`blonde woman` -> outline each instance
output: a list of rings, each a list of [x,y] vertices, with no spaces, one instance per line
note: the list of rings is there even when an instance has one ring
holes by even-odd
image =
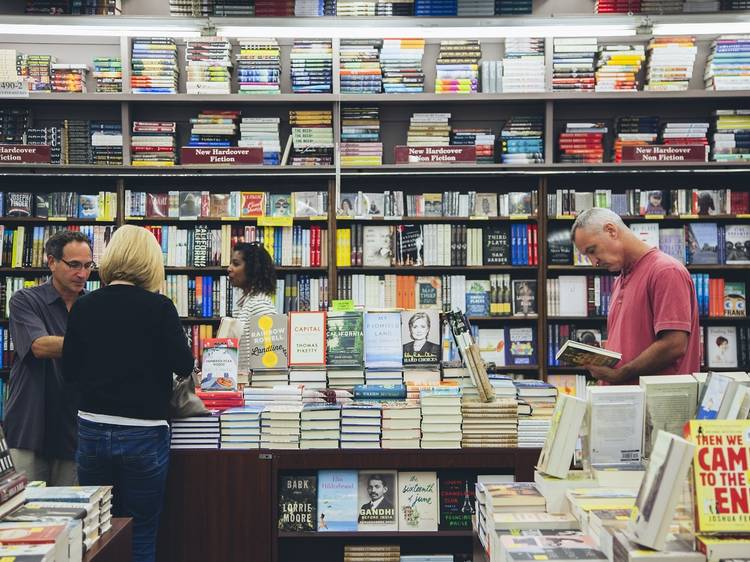
[[[78,299],[71,310],[63,350],[63,376],[79,390],[77,468],[80,485],[114,485],[114,516],[133,518],[133,562],[154,562],[159,516],[162,508],[169,458],[170,432],[168,422],[168,409],[172,387],[172,373],[185,377],[192,373],[194,361],[174,305],[167,297],[158,294],[164,275],[161,248],[152,234],[144,228],[129,225],[118,228],[101,258],[99,273],[104,287]]]

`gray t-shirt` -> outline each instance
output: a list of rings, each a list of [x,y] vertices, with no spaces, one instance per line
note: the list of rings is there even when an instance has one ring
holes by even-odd
[[[77,403],[74,392],[64,381],[62,374],[62,359],[37,359],[31,351],[31,344],[41,336],[65,336],[68,317],[67,307],[50,280],[42,285],[17,291],[10,299],[10,331],[15,349],[15,359],[11,369],[4,425],[8,445],[13,448],[32,450],[51,459],[74,460],[77,438]]]

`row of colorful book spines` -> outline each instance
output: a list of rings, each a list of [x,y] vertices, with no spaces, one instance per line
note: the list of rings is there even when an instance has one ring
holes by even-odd
[[[582,329],[578,328],[573,324],[548,324],[547,332],[548,336],[547,349],[548,347],[548,366],[552,367],[563,366],[567,366],[555,358],[558,351],[568,340],[581,341],[587,344],[599,347],[603,341],[607,340],[606,327],[593,329],[587,327]],[[587,336],[592,339],[587,339]]]
[[[63,226],[53,227],[35,227],[31,228],[20,226],[15,229],[6,229],[0,224],[0,266],[15,268],[32,267],[44,267],[46,263],[46,257],[44,253],[44,246],[51,235],[62,230],[71,230],[83,232],[89,239],[95,252],[95,258],[99,258],[99,251],[103,250],[113,231],[114,227],[110,226],[96,226],[72,225],[68,228]]]
[[[692,273],[691,277],[695,287],[700,316],[721,317],[738,317],[746,316],[746,285],[744,281],[728,281],[724,278],[711,277],[705,273]]]

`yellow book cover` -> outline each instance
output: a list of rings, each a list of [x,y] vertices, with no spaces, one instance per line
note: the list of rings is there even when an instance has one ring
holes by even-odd
[[[750,420],[690,420],[685,427],[685,438],[697,445],[693,462],[693,484],[695,499],[696,532],[705,533],[727,533],[746,532],[750,526]]]

